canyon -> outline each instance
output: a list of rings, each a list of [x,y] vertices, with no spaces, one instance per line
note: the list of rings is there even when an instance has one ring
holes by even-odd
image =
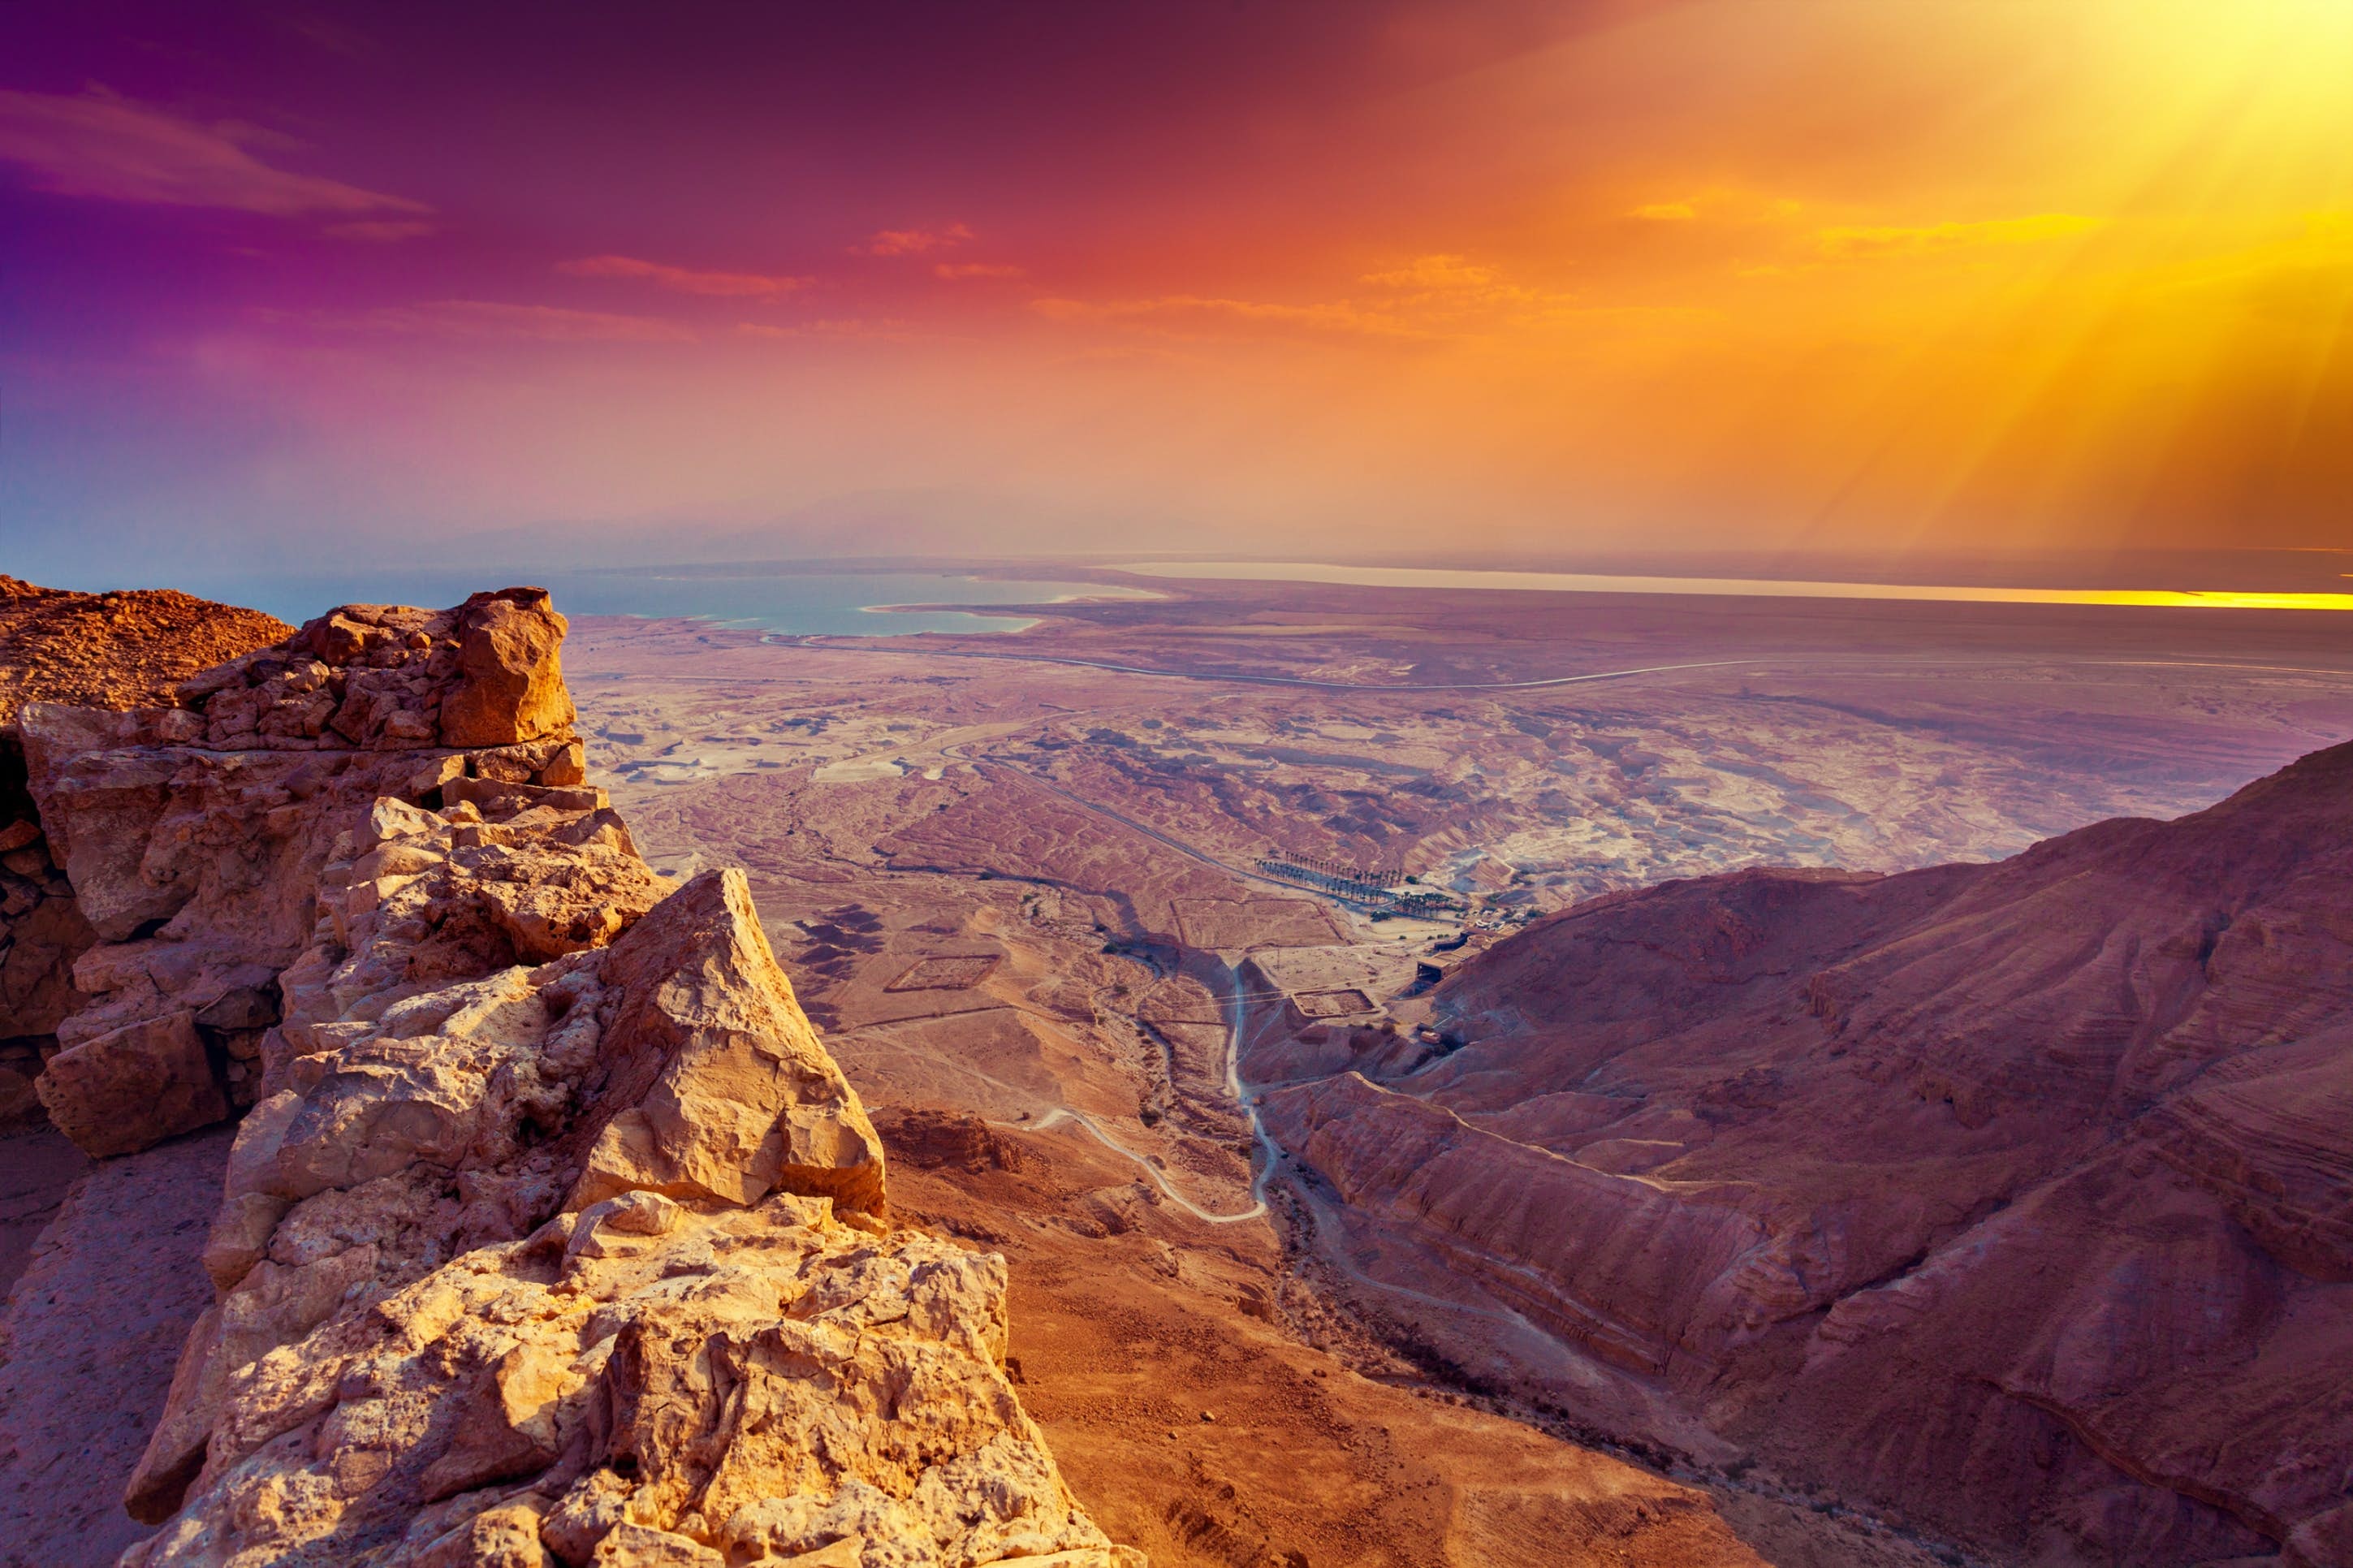
[[[565,620],[532,589],[437,611],[350,605],[294,630],[261,617],[202,652],[53,632],[8,645],[30,897],[11,885],[8,1040],[15,1131],[0,1138],[21,1275],[0,1328],[0,1530],[39,1562],[631,1562],[1340,1563],[2342,1562],[2346,1319],[2342,859],[2353,669],[2316,617],[1595,599],[1153,580],[1151,599],[1038,605],[1021,635],[795,638],[686,620]],[[1298,877],[1300,863],[1414,878],[1410,907]],[[47,618],[121,611],[26,589]]]

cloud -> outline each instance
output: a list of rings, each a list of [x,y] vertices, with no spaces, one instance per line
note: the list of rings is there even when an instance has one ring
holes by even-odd
[[[1362,281],[1392,288],[1445,289],[1486,288],[1495,284],[1498,275],[1493,268],[1472,264],[1464,256],[1451,254],[1433,254],[1419,257],[1403,268],[1366,274]]]
[[[1427,336],[1388,313],[1366,310],[1348,302],[1301,305],[1187,295],[1101,302],[1050,298],[1032,301],[1031,310],[1051,320],[1065,322],[1100,322],[1145,324],[1180,331],[1223,333],[1267,327],[1321,334],[1407,338]]]
[[[422,237],[436,232],[438,226],[430,221],[417,219],[378,219],[335,223],[326,227],[324,232],[331,237],[375,243],[392,243]]]
[[[984,263],[936,263],[933,270],[935,275],[943,280],[1001,279],[1017,278],[1026,275],[1026,269],[1017,265]]]
[[[1919,226],[1855,226],[1823,228],[1816,237],[1817,253],[1834,261],[1905,259],[1987,247],[2034,243],[2078,236],[2103,227],[2102,218],[2056,213],[1970,222],[1948,222]]]
[[[280,216],[388,212],[426,213],[431,209],[420,203],[328,179],[271,167],[239,144],[266,139],[249,128],[206,126],[94,88],[76,96],[0,90],[0,158],[27,167],[38,187],[56,194],[155,205],[221,208]]]
[[[686,324],[666,319],[500,302],[446,300],[351,313],[260,313],[261,319],[337,330],[374,332],[469,341],[607,342],[669,343],[694,341],[697,334]]]
[[[1697,208],[1688,202],[1678,201],[1642,205],[1632,209],[1630,216],[1639,219],[1660,222],[1678,222],[1694,220],[1697,216]]]
[[[702,296],[737,298],[776,298],[809,286],[815,281],[807,277],[697,270],[617,255],[602,255],[558,263],[557,270],[574,276],[640,281],[673,291]]]
[[[1588,313],[1572,294],[1509,281],[1499,269],[1455,253],[1430,253],[1398,266],[1362,275],[1359,281],[1388,291],[1375,297],[1294,304],[1183,293],[1103,302],[1049,297],[1031,301],[1032,311],[1056,321],[1111,323],[1152,328],[1174,335],[1228,335],[1267,332],[1430,341],[1549,327]]]
[[[899,318],[833,318],[820,319],[792,325],[754,323],[739,323],[735,332],[744,336],[765,340],[783,340],[809,337],[869,337],[904,342],[915,334],[915,323]]]
[[[900,256],[955,248],[975,238],[973,231],[960,221],[938,229],[881,230],[861,246],[852,247],[853,253],[880,257]]]

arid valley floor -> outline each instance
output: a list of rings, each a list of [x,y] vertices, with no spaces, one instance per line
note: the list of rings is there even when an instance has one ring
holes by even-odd
[[[1675,1505],[1659,1483],[1531,1428],[1601,1442],[1700,1489],[1760,1554],[1782,1565],[1961,1562],[1948,1537],[1766,1464],[1709,1465],[1705,1436],[1644,1402],[1641,1381],[1561,1352],[1551,1380],[1505,1394],[1455,1302],[1420,1298],[1370,1239],[1317,1224],[1322,1197],[1271,1140],[1245,1108],[1265,1081],[1428,1061],[1453,1044],[1432,1022],[1428,981],[1530,918],[1604,892],[1764,863],[1876,871],[1999,858],[2104,817],[2176,817],[2353,732],[2353,650],[2328,617],[2227,612],[1604,598],[1154,581],[1156,600],[1055,606],[1018,636],[799,640],[683,621],[577,620],[565,656],[593,770],[660,870],[744,865],[779,959],[892,1145],[903,1211],[1013,1259],[1014,1351],[1028,1400],[1082,1495],[1108,1530],[1166,1563],[1535,1562],[1576,1531],[1583,1562],[1622,1560],[1563,1499],[1623,1495],[1630,1521]],[[1413,877],[1453,908],[1384,918],[1267,866],[1283,855]],[[1662,1177],[1705,1139],[1669,1126],[1578,1158]]]
[[[147,1537],[124,1488],[192,1486],[182,1537],[223,1494],[149,1461],[193,1440],[165,1409],[216,1398],[181,1351],[266,1298],[290,1356],[345,1319],[259,1266],[214,1210],[322,1067],[231,1128],[229,1101],[119,1141],[111,1122],[163,1115],[132,1090],[100,1118],[42,1115],[118,1033],[60,1021],[59,930],[104,1009],[145,1003],[124,954],[228,953],[244,936],[200,900],[179,935],[116,909],[98,946],[79,913],[206,865],[315,935],[377,896],[460,898],[456,871],[322,880],[459,853],[417,846],[465,831],[473,865],[576,818],[515,865],[607,878],[576,894],[617,977],[684,919],[758,922],[783,971],[744,1038],[817,1027],[888,1154],[891,1245],[1008,1260],[1002,1370],[1094,1524],[1165,1568],[2135,1564],[2319,1567],[2353,1559],[2344,1347],[2353,1340],[2353,648],[2327,614],[1433,591],[1155,579],[1055,567],[1114,592],[1031,608],[1019,633],[814,638],[696,620],[575,617],[528,645],[556,732],[522,762],[361,747],[319,759],[406,836],[331,867],[175,848],[327,821],[342,793],[197,787],[222,768],[300,778],[311,736],[162,746],[247,712],[269,682],[366,681],[406,676],[375,626],[541,613],[537,588],[441,613],[359,606],[299,631],[183,596],[19,594],[0,668],[31,703],[8,850],[10,1005],[49,1022],[7,1031],[0,1179],[0,1564],[104,1563]],[[225,705],[149,708],[136,693],[246,648]],[[237,995],[255,1014],[311,995],[281,952]],[[189,1074],[249,1089],[236,1017]],[[305,1254],[299,1226],[272,1269],[341,1269],[375,1242]],[[219,999],[175,980],[152,997],[194,1033]],[[324,1028],[377,1052],[364,997]],[[128,830],[68,834],[70,813],[121,808]],[[589,952],[500,970],[549,979]]]

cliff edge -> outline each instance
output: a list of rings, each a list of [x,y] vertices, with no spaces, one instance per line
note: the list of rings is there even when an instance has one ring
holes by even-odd
[[[882,1145],[771,955],[740,872],[710,872],[679,887],[653,874],[585,772],[557,658],[565,626],[540,589],[507,588],[444,611],[350,605],[122,711],[31,701],[21,711],[28,795],[92,939],[71,967],[78,1005],[33,1086],[55,1123],[91,1155],[122,1156],[242,1114],[201,1261],[214,1298],[189,1334],[125,1506],[161,1530],[123,1554],[124,1564],[798,1564],[810,1568],[1008,1563],[1097,1568],[1142,1563],[1087,1520],[1005,1377],[1005,1263],[890,1224]]]

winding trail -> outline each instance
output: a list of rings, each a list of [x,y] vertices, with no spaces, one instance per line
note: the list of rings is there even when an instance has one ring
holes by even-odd
[[[1253,1202],[1249,1209],[1231,1214],[1218,1214],[1203,1209],[1186,1198],[1173,1186],[1160,1168],[1109,1136],[1087,1113],[1060,1106],[1036,1120],[1024,1123],[989,1122],[990,1127],[1018,1131],[1044,1131],[1070,1120],[1082,1126],[1097,1141],[1145,1169],[1165,1195],[1172,1202],[1196,1218],[1212,1224],[1238,1224],[1266,1214],[1267,1206],[1253,1182]]]

